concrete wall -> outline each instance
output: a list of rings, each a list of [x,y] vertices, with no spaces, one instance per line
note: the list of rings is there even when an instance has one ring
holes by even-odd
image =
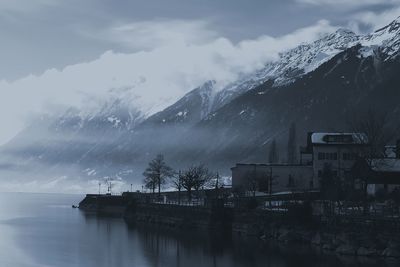
[[[297,191],[308,190],[313,188],[313,171],[312,166],[296,165],[279,165],[257,164],[238,164],[232,168],[232,184],[233,188],[243,187],[244,188],[251,189],[251,184],[254,180],[258,181],[258,189],[262,190],[262,185],[268,184],[271,171],[273,177],[272,192],[274,193],[278,192]]]

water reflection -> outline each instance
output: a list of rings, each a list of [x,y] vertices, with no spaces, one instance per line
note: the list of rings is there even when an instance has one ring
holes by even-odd
[[[399,266],[399,261],[350,257],[338,257],[334,255],[329,255],[307,246],[276,244],[239,236],[228,237],[221,233],[205,231],[183,231],[140,225],[128,227],[123,220],[114,218],[100,218],[72,209],[70,205],[79,201],[82,196],[39,195],[23,194],[16,195],[8,194],[0,196],[0,266],[11,266],[15,267],[30,266],[54,266],[61,267],[66,266],[99,267],[114,266],[123,267],[127,266],[148,267],[204,267],[211,266],[220,267],[269,266],[273,267],[308,266]]]
[[[161,228],[137,226],[130,229],[130,234],[138,237],[144,254],[148,259],[149,267],[153,267],[166,266],[166,267],[189,266],[197,267],[204,266],[222,267],[267,266],[275,267],[286,266],[331,266],[398,266],[399,261],[378,259],[350,257],[340,257],[324,254],[313,247],[301,245],[279,244],[266,242],[258,239],[238,236],[231,238],[225,236],[219,233],[203,231],[190,232],[186,231],[182,232],[175,230]]]

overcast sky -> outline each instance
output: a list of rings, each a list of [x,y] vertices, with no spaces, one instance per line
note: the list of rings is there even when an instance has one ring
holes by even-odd
[[[275,58],[278,52],[292,47],[300,43],[313,40],[340,27],[349,28],[358,33],[368,32],[385,25],[400,15],[400,0],[203,0],[25,0],[0,0],[0,33],[1,39],[0,60],[0,118],[2,125],[0,144],[6,142],[25,126],[32,114],[38,114],[56,106],[78,106],[89,97],[107,97],[110,89],[129,88],[133,99],[141,98],[140,103],[149,114],[171,103],[184,93],[208,79],[230,82],[239,72],[248,72]]]

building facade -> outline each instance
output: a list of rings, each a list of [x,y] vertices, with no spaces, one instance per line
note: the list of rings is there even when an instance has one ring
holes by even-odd
[[[368,143],[365,135],[356,133],[309,133],[307,140],[307,146],[300,148],[300,162],[297,164],[239,164],[232,168],[232,186],[235,188],[241,187],[255,189],[262,192],[270,192],[275,193],[279,192],[304,191],[319,189],[319,184],[325,168],[329,168],[333,175],[345,179],[350,175],[351,169],[358,157],[365,149]]]
[[[324,169],[328,168],[332,172],[333,176],[345,179],[349,177],[352,168],[355,162],[365,150],[368,144],[366,136],[358,133],[314,133],[311,135],[312,159],[312,164],[314,175],[314,184],[319,188],[319,182],[323,175]]]

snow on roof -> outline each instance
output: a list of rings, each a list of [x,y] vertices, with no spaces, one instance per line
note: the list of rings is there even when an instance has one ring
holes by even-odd
[[[371,163],[371,167],[373,171],[386,172],[399,172],[400,174],[400,159],[396,158],[385,158],[381,159],[373,159]]]
[[[312,144],[366,144],[367,142],[367,137],[365,134],[361,133],[313,133],[311,136],[311,140]]]

